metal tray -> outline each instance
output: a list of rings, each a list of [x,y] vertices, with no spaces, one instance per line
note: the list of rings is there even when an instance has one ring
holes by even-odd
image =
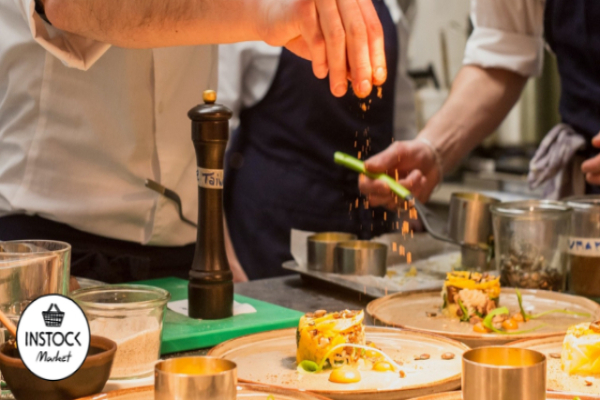
[[[345,275],[307,270],[306,265],[300,265],[294,260],[287,261],[281,266],[286,270],[298,273],[306,280],[317,280],[332,285],[345,288],[372,298],[378,298],[389,294],[407,292],[418,290],[441,289],[447,272],[451,270],[453,265],[457,265],[460,259],[460,247],[439,241],[424,233],[416,234],[411,239],[398,233],[383,236],[374,240],[388,245],[387,273],[386,277]],[[412,256],[412,262],[408,264],[405,256],[400,255],[398,250],[400,245],[404,246],[406,252],[410,252]],[[394,252],[393,243],[396,243],[396,251]],[[416,276],[411,276],[416,272]]]

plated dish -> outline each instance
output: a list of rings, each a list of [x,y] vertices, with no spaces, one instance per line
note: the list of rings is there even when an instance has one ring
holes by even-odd
[[[500,288],[497,278],[489,277],[480,274],[458,273],[450,273],[441,294],[436,290],[394,294],[375,300],[368,305],[367,311],[378,324],[437,334],[462,341],[472,347],[491,345],[499,345],[522,339],[541,338],[561,333],[565,333],[570,326],[600,319],[600,305],[582,297],[547,291],[506,288]]]
[[[364,316],[362,311],[344,311],[337,313],[328,313],[324,310],[304,315],[297,329],[287,329],[251,335],[226,342],[212,349],[208,355],[229,359],[238,365],[238,379],[243,382],[266,384],[284,388],[311,391],[333,399],[407,399],[430,393],[460,388],[461,356],[469,347],[453,340],[421,333],[374,327],[364,327],[362,320]]]
[[[517,341],[509,345],[513,347],[525,348],[538,351],[546,355],[547,359],[547,388],[552,391],[580,393],[600,396],[600,321],[597,323],[585,323],[572,326],[565,335],[559,335],[542,339]]]
[[[240,384],[238,387],[237,399],[252,400],[328,400],[328,399],[312,393],[306,392],[294,391],[277,388],[268,387],[261,385]],[[93,396],[80,399],[78,400],[154,400],[154,386],[146,386],[98,394]]]

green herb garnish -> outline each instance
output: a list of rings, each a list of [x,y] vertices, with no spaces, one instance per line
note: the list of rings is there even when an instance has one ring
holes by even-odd
[[[541,325],[531,329],[518,331],[507,331],[498,329],[494,327],[492,322],[494,317],[498,315],[509,314],[509,311],[507,307],[500,307],[491,311],[486,317],[483,321],[483,325],[487,328],[494,332],[499,334],[510,335],[523,334],[535,331],[540,329],[546,325]]]
[[[461,301],[460,298],[457,298],[457,303],[463,313],[463,315],[464,316],[460,317],[460,321],[467,322],[470,320],[470,316],[468,311]]]

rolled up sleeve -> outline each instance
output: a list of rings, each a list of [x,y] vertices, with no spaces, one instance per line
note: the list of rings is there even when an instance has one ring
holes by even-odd
[[[474,30],[467,43],[464,60],[464,64],[478,65],[485,68],[500,68],[509,70],[524,76],[536,76],[540,74],[543,66],[544,37],[543,36],[544,0],[471,0],[471,16],[474,26]]]
[[[66,66],[83,70],[87,70],[110,48],[109,44],[104,43],[93,40],[74,34],[56,29],[48,24],[36,13],[34,0],[17,0],[20,4],[21,12],[28,23],[33,38],[37,42],[50,53],[62,61]]]

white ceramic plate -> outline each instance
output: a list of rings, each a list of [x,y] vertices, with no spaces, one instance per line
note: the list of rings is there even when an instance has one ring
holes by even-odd
[[[367,311],[373,318],[377,324],[402,328],[441,335],[463,342],[473,348],[491,345],[502,345],[516,340],[537,338],[541,338],[566,333],[569,326],[584,322],[600,319],[600,305],[588,299],[582,297],[547,291],[522,289],[521,293],[523,297],[523,304],[526,311],[533,314],[555,309],[565,309],[570,311],[587,313],[592,316],[588,318],[562,314],[550,314],[539,319],[520,324],[519,330],[526,330],[542,324],[546,327],[529,333],[516,335],[490,334],[475,333],[471,324],[447,317],[441,313],[442,299],[439,291],[424,291],[394,294],[372,301],[367,307]],[[511,314],[519,311],[518,303],[515,289],[509,288],[502,288],[499,305],[508,307]],[[428,317],[426,312],[433,312],[438,314],[434,317]]]
[[[366,339],[372,341],[394,360],[402,362],[406,375],[403,379],[398,372],[360,371],[362,378],[360,382],[352,384],[340,384],[329,382],[329,371],[312,374],[297,371],[296,358],[296,329],[279,330],[246,336],[226,342],[212,349],[209,355],[227,359],[236,363],[238,367],[238,380],[245,382],[265,384],[291,389],[311,391],[333,399],[371,399],[375,400],[406,399],[426,394],[458,389],[460,385],[461,363],[462,353],[469,348],[464,344],[438,336],[394,329],[366,327]],[[441,355],[450,351],[456,356],[451,360],[442,360]],[[414,356],[428,353],[431,359],[415,361]]]
[[[238,389],[237,400],[266,400],[269,395],[273,396],[275,400],[330,400],[326,398],[312,393],[296,391],[286,390],[259,385],[239,384]],[[141,387],[126,389],[100,394],[80,399],[78,400],[154,400],[154,386]]]
[[[562,392],[577,393],[600,396],[600,379],[586,378],[592,382],[592,386],[587,386],[585,382],[585,378],[577,376],[571,376],[561,369],[561,359],[555,357],[561,353],[564,335],[559,335],[551,337],[539,339],[522,340],[509,344],[509,346],[529,349],[537,351],[546,355],[547,359],[547,389],[551,391]]]

